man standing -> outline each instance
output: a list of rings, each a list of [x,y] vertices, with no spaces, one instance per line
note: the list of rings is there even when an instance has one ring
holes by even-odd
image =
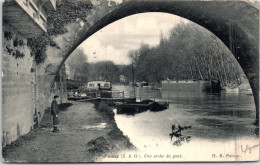
[[[59,132],[58,126],[59,122],[58,117],[59,110],[58,103],[57,104],[59,97],[60,96],[56,95],[55,94],[54,99],[51,104],[51,113],[53,117],[53,128],[54,126],[53,132]]]

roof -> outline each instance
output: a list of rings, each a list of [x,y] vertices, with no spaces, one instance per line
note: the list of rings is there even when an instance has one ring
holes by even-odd
[[[87,82],[90,83],[111,83],[107,81],[89,81],[91,82]]]

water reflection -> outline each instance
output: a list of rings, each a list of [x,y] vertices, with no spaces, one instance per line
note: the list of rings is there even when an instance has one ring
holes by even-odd
[[[255,106],[253,96],[245,94],[227,94],[223,93],[219,94],[207,94],[203,92],[187,92],[163,90],[154,90],[147,88],[136,88],[135,90],[136,96],[142,99],[149,99],[159,101],[165,101],[170,102],[169,109],[156,113],[149,111],[137,114],[134,116],[116,115],[115,117],[118,125],[123,132],[135,141],[142,139],[146,139],[144,143],[149,140],[154,141],[158,140],[173,143],[169,138],[169,127],[173,122],[182,126],[191,125],[192,129],[185,130],[185,134],[189,138],[173,139],[177,147],[180,143],[182,144],[188,142],[191,137],[196,140],[225,141],[240,137],[244,137],[257,138],[258,136],[254,123],[256,118],[255,113]],[[117,89],[128,91],[129,96],[133,94],[133,88],[121,86]],[[117,87],[113,86],[115,90]]]
[[[191,136],[187,136],[185,135],[181,137],[180,136],[177,140],[176,139],[173,143],[174,146],[178,146],[178,147],[182,145],[182,144],[186,142],[189,143],[191,139]]]
[[[172,142],[174,137],[175,139],[173,143],[173,145],[177,146],[181,146],[183,144],[181,143],[188,142],[186,143],[190,142],[191,138],[192,137],[185,134],[183,134],[183,131],[187,129],[192,128],[192,126],[185,126],[183,127],[179,125],[178,126],[174,124],[173,126],[172,124],[172,132],[168,135],[170,135],[170,138]]]

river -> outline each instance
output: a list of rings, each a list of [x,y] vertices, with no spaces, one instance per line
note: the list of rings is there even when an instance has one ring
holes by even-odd
[[[130,139],[131,143],[137,147],[137,151],[133,151],[129,156],[129,152],[120,154],[127,154],[129,161],[149,161],[153,160],[168,161],[233,161],[244,160],[248,158],[253,159],[257,159],[259,154],[258,142],[258,136],[255,132],[255,107],[253,95],[249,93],[238,93],[230,94],[222,92],[221,94],[207,94],[203,92],[191,92],[160,90],[153,90],[149,88],[135,88],[136,97],[143,99],[161,100],[169,102],[169,109],[158,112],[154,112],[148,111],[133,115],[128,115],[116,114],[115,118],[118,128]],[[171,138],[169,134],[171,133],[173,124],[182,126],[191,126],[191,128],[182,131],[183,138],[181,139],[175,137]],[[112,90],[121,90],[125,91],[125,95],[133,95],[133,88],[124,86],[114,86]],[[247,144],[249,148],[254,146],[251,150],[258,153],[258,154],[252,154],[245,150]],[[161,157],[157,156],[161,153]]]

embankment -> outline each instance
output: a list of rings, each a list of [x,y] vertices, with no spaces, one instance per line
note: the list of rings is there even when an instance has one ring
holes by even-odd
[[[100,115],[104,118],[107,124],[107,127],[111,129],[111,131],[105,135],[92,140],[87,144],[89,148],[88,151],[88,155],[89,153],[92,158],[93,156],[93,161],[98,161],[102,159],[106,155],[110,154],[110,155],[118,153],[119,151],[123,151],[137,149],[130,142],[128,137],[124,136],[122,132],[117,126],[115,121],[114,116],[113,108],[109,107],[106,103],[102,102],[95,104],[95,108]]]

